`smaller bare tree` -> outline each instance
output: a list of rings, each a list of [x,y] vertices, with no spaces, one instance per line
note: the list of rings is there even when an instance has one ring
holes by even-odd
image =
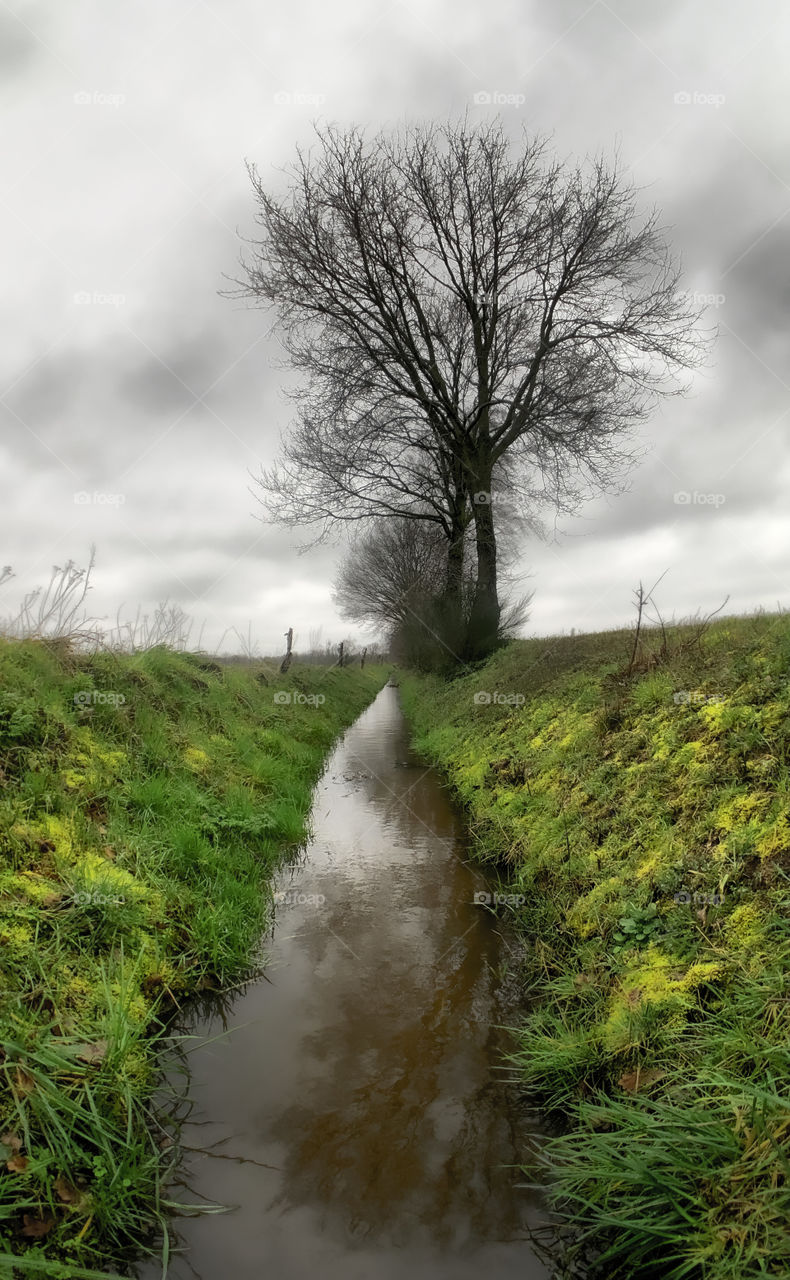
[[[445,584],[446,541],[441,531],[431,523],[412,520],[381,519],[370,524],[366,533],[354,542],[338,573],[334,601],[342,616],[387,634],[393,655],[420,667],[440,668],[457,662],[461,636],[471,611],[475,587],[471,568],[462,580],[451,618],[447,616]],[[504,606],[500,623],[500,640],[516,632],[527,617],[531,594]]]

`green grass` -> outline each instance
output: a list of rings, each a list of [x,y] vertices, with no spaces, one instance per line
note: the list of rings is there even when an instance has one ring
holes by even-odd
[[[251,669],[205,667],[197,657],[158,649],[131,658],[105,654],[87,658],[32,642],[0,642],[0,1241],[0,1267],[72,1279],[115,1265],[167,1235],[167,1179],[178,1159],[177,1129],[154,1105],[162,1037],[171,1016],[193,993],[237,982],[250,972],[270,910],[269,878],[278,863],[303,840],[314,784],[335,737],[361,712],[387,678],[384,668],[330,670],[298,667],[264,684]],[[301,696],[285,704],[273,700],[279,689]]]
[[[517,1029],[510,1067],[526,1089],[562,1126],[527,1176],[547,1180],[581,1258],[598,1258],[589,1274],[613,1280],[660,1276],[673,1280],[743,1280],[790,1275],[790,770],[790,619],[782,615],[721,619],[695,644],[693,627],[672,627],[663,655],[656,632],[647,636],[634,675],[626,674],[629,640],[626,632],[511,643],[478,669],[450,681],[407,678],[402,687],[421,751],[445,771],[468,810],[479,856],[492,862],[524,903],[512,915],[522,935],[531,997],[528,1014]],[[523,695],[523,705],[474,701],[479,692]]]

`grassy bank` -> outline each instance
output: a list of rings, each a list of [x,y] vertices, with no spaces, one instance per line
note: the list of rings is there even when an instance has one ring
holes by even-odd
[[[469,811],[480,855],[498,862],[523,903],[513,910],[522,933],[534,1004],[519,1029],[513,1065],[529,1091],[563,1126],[544,1152],[556,1202],[574,1225],[574,1239],[600,1256],[595,1276],[737,1280],[790,1275],[790,771],[790,618],[721,619],[696,643],[694,628],[672,629],[668,654],[643,654],[634,674],[626,676],[628,645],[626,633],[513,643],[477,670],[449,682],[404,680],[404,698],[422,752],[445,771]]]
[[[128,1251],[150,1243],[167,1213],[163,1187],[178,1151],[172,1130],[151,1113],[157,1074],[157,1033],[191,993],[232,983],[247,974],[272,905],[266,883],[277,862],[304,837],[313,786],[333,739],[371,700],[387,676],[383,668],[333,670],[293,667],[287,677],[263,676],[159,649],[134,657],[101,656],[85,659],[38,644],[0,642],[0,1272],[18,1254],[25,1274],[76,1276],[117,1262]],[[55,1259],[69,1259],[68,1269],[59,1271]]]

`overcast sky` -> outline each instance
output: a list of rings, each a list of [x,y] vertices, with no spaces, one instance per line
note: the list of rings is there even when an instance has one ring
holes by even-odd
[[[711,300],[706,319],[720,327],[715,352],[686,399],[668,401],[641,431],[648,450],[623,496],[592,502],[551,540],[524,545],[535,598],[529,630],[541,634],[614,625],[629,619],[632,587],[668,571],[658,598],[668,616],[715,608],[729,594],[728,612],[790,604],[790,344],[790,76],[790,8],[779,0],[668,0],[649,6],[642,0],[485,0],[293,0],[281,6],[242,0],[137,0],[132,4],[0,0],[0,62],[5,142],[1,181],[4,337],[0,355],[2,518],[0,557],[18,576],[1,591],[0,612],[9,612],[20,592],[46,580],[53,564],[86,563],[92,542],[98,548],[91,612],[108,617],[168,597],[204,625],[208,648],[231,626],[251,630],[263,652],[279,651],[288,624],[303,638],[320,624],[327,639],[347,634],[330,601],[339,545],[298,555],[293,534],[258,522],[250,475],[273,460],[292,411],[271,316],[220,297],[224,274],[234,274],[241,235],[252,233],[254,208],[244,163],[249,158],[273,184],[316,118],[379,128],[407,119],[486,118],[499,111],[508,131],[550,131],[563,158],[619,148],[623,165],[663,212],[672,245],[685,262],[687,288]],[[503,104],[474,101],[486,92]]]

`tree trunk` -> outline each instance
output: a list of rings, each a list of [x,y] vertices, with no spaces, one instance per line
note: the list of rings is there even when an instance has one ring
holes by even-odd
[[[477,576],[475,593],[472,605],[467,640],[467,656],[472,659],[482,658],[491,653],[497,645],[500,614],[497,580],[497,551],[490,488],[477,496],[484,500],[474,502],[475,533],[477,560]]]
[[[453,512],[447,551],[444,588],[441,598],[434,603],[434,633],[443,651],[437,655],[441,666],[449,658],[453,663],[462,660],[466,644],[466,625],[464,592],[465,536],[469,521],[468,504],[463,500]]]
[[[462,590],[465,552],[463,527],[456,527],[452,539],[448,545],[447,554],[446,581],[444,595],[448,602],[460,603]]]

